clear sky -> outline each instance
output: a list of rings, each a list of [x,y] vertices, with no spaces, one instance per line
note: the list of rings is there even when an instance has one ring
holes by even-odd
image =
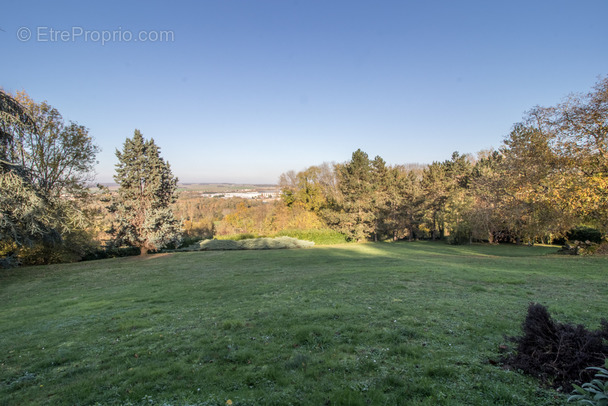
[[[263,0],[147,1],[19,1],[4,2],[0,14],[0,86],[11,93],[23,89],[37,101],[45,100],[61,112],[65,118],[86,126],[102,150],[98,156],[97,181],[111,182],[116,161],[115,152],[136,129],[155,140],[180,181],[275,183],[281,173],[329,161],[345,162],[358,147],[393,164],[448,160],[454,150],[466,153],[499,146],[514,124],[534,105],[555,105],[572,92],[589,92],[600,76],[608,75],[608,0],[447,1]]]

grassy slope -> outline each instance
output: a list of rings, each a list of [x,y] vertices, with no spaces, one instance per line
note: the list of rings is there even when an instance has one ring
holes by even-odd
[[[564,399],[553,392],[538,389],[534,380],[492,365],[504,335],[517,335],[530,300],[546,304],[555,319],[597,327],[608,302],[607,259],[548,255],[555,248],[499,246],[456,247],[422,242],[418,243],[347,245],[299,250],[180,253],[143,259],[125,258],[75,264],[18,269],[0,274],[0,405],[39,404],[118,404],[224,404],[228,398],[235,404],[320,404],[535,405],[563,404]]]

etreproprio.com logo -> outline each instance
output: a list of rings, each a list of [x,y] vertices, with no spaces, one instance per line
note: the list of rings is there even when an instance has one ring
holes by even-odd
[[[102,45],[115,42],[173,42],[176,38],[173,30],[141,30],[134,33],[130,30],[125,30],[120,27],[113,30],[88,30],[81,27],[75,26],[68,29],[58,29],[46,26],[39,26],[32,30],[28,27],[23,26],[18,29],[16,33],[17,39],[22,42],[34,41],[39,42],[54,42],[58,43],[77,42],[87,42],[98,43]]]

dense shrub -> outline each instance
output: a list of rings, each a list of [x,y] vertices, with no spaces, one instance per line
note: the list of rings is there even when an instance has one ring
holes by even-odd
[[[19,265],[20,264],[18,259],[13,255],[9,255],[5,256],[1,256],[0,259],[0,269],[6,269],[15,267]]]
[[[472,233],[469,224],[458,224],[450,233],[447,239],[447,243],[454,245],[466,245],[471,243]]]
[[[602,319],[602,329],[595,331],[590,331],[579,325],[564,324],[553,321],[545,307],[534,303],[529,306],[527,316],[523,324],[523,336],[510,338],[517,344],[516,352],[504,358],[505,365],[536,377],[546,384],[556,388],[561,388],[566,391],[572,390],[572,384],[580,384],[591,379],[592,375],[586,368],[590,366],[601,366],[608,355],[608,345],[603,341],[608,339],[608,321]]]
[[[40,243],[27,247],[20,248],[17,255],[20,265],[41,265],[57,263],[77,262],[81,260],[86,256],[95,251],[99,248],[99,243],[93,240],[89,232],[82,230],[76,230],[62,236],[62,240],[60,242],[48,244]]]
[[[199,236],[187,236],[182,238],[179,242],[172,242],[166,245],[163,249],[164,250],[174,250],[176,249],[188,247],[194,244],[199,242],[204,239]]]
[[[110,248],[106,248],[98,249],[87,254],[81,259],[84,261],[95,260],[99,259],[114,258],[132,256],[140,255],[140,249],[137,247],[112,247]]]
[[[602,242],[603,235],[600,231],[594,228],[590,227],[583,226],[579,226],[571,230],[567,233],[567,237],[568,241],[588,241],[598,244]]]

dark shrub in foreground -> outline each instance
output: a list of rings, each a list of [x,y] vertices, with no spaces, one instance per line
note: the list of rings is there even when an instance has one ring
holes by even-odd
[[[567,239],[572,242],[577,241],[589,241],[598,244],[602,242],[603,235],[600,231],[591,227],[582,226],[574,228],[567,233]]]
[[[527,316],[523,324],[524,336],[511,338],[517,345],[516,353],[509,356],[504,360],[505,366],[520,370],[538,378],[545,384],[571,392],[573,383],[580,384],[591,379],[593,374],[585,368],[592,366],[602,366],[608,355],[608,345],[603,341],[608,339],[608,321],[602,319],[602,329],[595,331],[590,331],[579,325],[564,324],[553,321],[545,307],[534,303],[529,306]]]
[[[82,261],[122,257],[140,255],[140,249],[137,247],[121,247],[119,248],[113,248],[99,249],[89,253],[85,255],[82,259]]]

